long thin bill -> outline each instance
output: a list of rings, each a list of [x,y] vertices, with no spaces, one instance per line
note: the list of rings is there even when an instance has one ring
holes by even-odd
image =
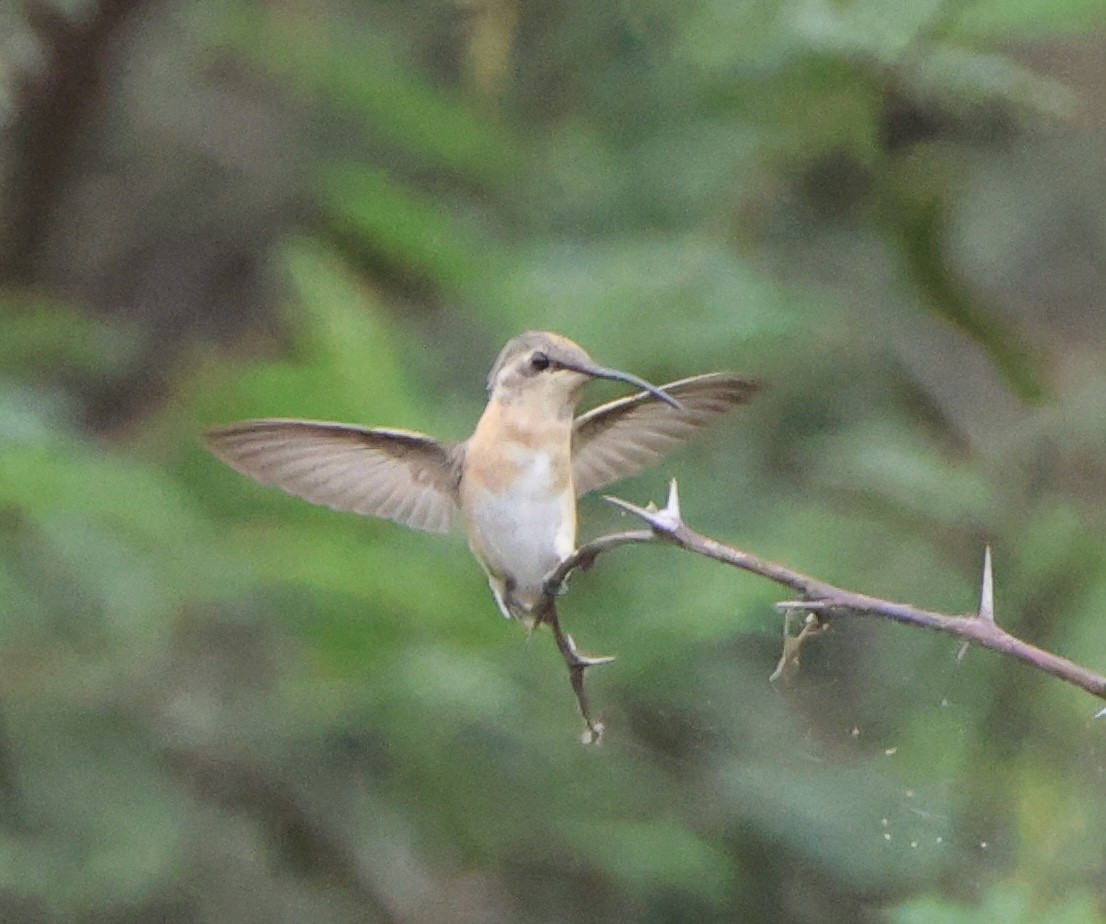
[[[562,365],[593,377],[625,382],[643,390],[678,410],[684,410],[683,405],[678,401],[660,388],[634,375],[613,369],[581,365],[577,366],[571,366],[562,362]]]

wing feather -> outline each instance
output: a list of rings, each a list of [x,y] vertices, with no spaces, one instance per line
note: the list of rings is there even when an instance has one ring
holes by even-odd
[[[231,467],[261,483],[276,486],[290,494],[333,509],[389,519],[420,530],[446,533],[455,507],[459,467],[457,450],[425,435],[401,430],[360,428],[336,423],[281,419],[247,421],[209,431],[205,436],[209,449]]]
[[[605,404],[581,416],[575,421],[573,443],[574,475],[577,497],[641,471],[737,405],[749,402],[760,387],[758,382],[726,373],[708,373],[662,386],[663,390],[681,403],[683,409],[676,409],[645,392]]]

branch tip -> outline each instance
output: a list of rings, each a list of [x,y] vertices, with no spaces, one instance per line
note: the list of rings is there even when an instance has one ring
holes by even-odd
[[[665,507],[662,512],[671,518],[678,526],[682,521],[680,507],[678,485],[677,479],[671,478],[669,485],[669,492]]]
[[[602,739],[605,731],[605,725],[600,721],[592,721],[581,735],[581,742],[585,745],[598,745],[602,743]]]

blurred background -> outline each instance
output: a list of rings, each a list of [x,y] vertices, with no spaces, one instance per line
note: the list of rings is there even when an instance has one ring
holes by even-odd
[[[464,542],[314,508],[239,477],[202,451],[205,427],[249,416],[305,416],[466,436],[482,408],[484,376],[502,343],[525,328],[551,328],[578,340],[599,360],[660,382],[718,368],[762,377],[768,391],[691,447],[615,490],[632,503],[662,502],[668,477],[679,477],[686,520],[700,531],[846,587],[955,613],[977,606],[983,545],[994,546],[998,618],[1008,630],[1102,672],[1106,667],[1106,17],[1101,0],[646,0],[608,4],[584,0],[5,0],[0,7],[0,922],[802,922],[1106,922],[1106,730],[1089,695],[984,650],[958,661],[956,640],[863,618],[841,619],[805,649],[797,676],[769,684],[782,641],[777,587],[665,547],[622,548],[575,578],[561,615],[585,650],[619,656],[588,679],[608,738],[589,749],[552,639],[501,620]],[[584,538],[629,524],[591,497],[580,506]],[[590,386],[591,402],[622,393],[610,383]]]

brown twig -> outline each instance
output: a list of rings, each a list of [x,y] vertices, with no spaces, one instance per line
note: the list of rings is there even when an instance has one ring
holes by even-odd
[[[586,727],[583,737],[584,743],[591,744],[601,741],[605,725],[592,717],[584,685],[584,674],[588,668],[612,662],[615,658],[608,656],[588,656],[579,651],[572,636],[564,631],[561,625],[553,597],[548,593],[536,615],[538,623],[550,626],[559,650],[569,670],[570,683],[577,700],[578,707]]]
[[[767,578],[796,592],[800,597],[776,605],[787,612],[805,611],[815,616],[818,626],[833,614],[871,615],[948,634],[1018,660],[1106,700],[1106,678],[1071,661],[1022,640],[1002,629],[995,621],[990,548],[985,550],[980,606],[976,612],[960,615],[949,615],[846,590],[706,537],[689,528],[681,518],[676,481],[672,481],[666,506],[658,511],[653,505],[645,509],[608,495],[605,500],[644,520],[651,529],[609,534],[587,544],[563,561],[547,579],[545,588],[551,599],[574,569],[589,567],[598,554],[625,544],[659,541],[669,542],[683,549]],[[777,672],[797,659],[797,645],[816,632],[804,630],[791,639]],[[591,729],[593,722],[586,712],[586,701],[582,697],[582,670],[579,676],[581,709]]]

